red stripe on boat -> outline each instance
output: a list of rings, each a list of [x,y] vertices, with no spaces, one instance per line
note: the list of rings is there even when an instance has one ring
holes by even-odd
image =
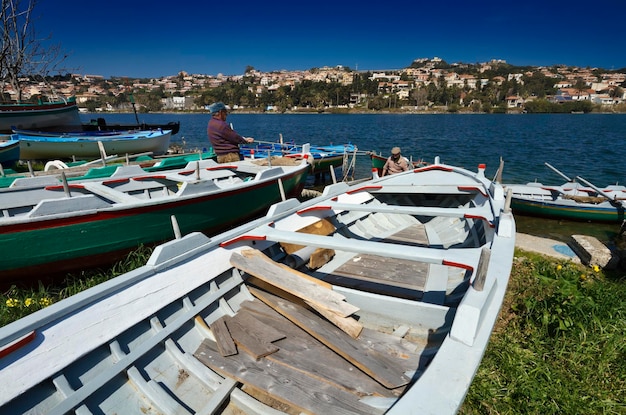
[[[33,340],[36,336],[36,332],[34,330],[29,333],[16,340],[0,349],[0,359],[6,356],[24,346]]]
[[[460,268],[468,270],[472,272],[474,268],[470,265],[459,263],[451,261],[443,260],[442,263],[442,265]]]
[[[439,170],[449,172],[454,170],[452,168],[439,165],[428,165],[430,166],[421,167],[414,170],[415,173],[433,170]]]
[[[379,190],[383,188],[383,186],[382,185],[372,186],[374,185],[370,186],[366,186],[356,189],[345,192],[347,194],[354,194],[363,191],[375,190]]]
[[[242,241],[262,241],[266,240],[266,236],[247,235],[244,235],[237,237],[227,241],[220,243],[220,247],[225,247],[236,243]]]
[[[488,223],[491,228],[495,228],[495,224],[488,220],[486,217],[478,215],[466,214],[463,216],[467,219],[477,219],[482,220]]]

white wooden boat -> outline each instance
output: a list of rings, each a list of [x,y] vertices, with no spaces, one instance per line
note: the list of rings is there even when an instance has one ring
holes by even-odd
[[[0,328],[0,377],[5,380],[0,391],[0,412],[64,414],[69,412],[99,414],[267,414],[300,413],[335,414],[452,414],[458,410],[478,368],[503,300],[511,269],[515,238],[515,223],[501,186],[484,178],[484,168],[475,172],[437,163],[433,165],[351,186],[341,182],[327,187],[321,197],[302,203],[292,199],[274,205],[265,217],[210,238],[196,232],[157,247],[146,265]]]
[[[166,154],[171,138],[171,130],[147,130],[143,131],[129,132],[125,134],[106,134],[94,133],[94,135],[67,135],[61,134],[39,135],[15,134],[20,143],[20,160],[32,160],[41,159],[45,160],[60,159],[91,159],[100,157],[103,153],[100,147],[102,144],[105,153],[121,155],[151,152],[155,155]]]
[[[620,185],[610,185],[600,188],[581,177],[571,178],[565,175],[549,164],[545,164],[568,181],[560,185],[547,185],[537,182],[532,182],[525,184],[504,184],[505,189],[510,189],[512,194],[511,202],[514,213],[531,216],[578,221],[617,223],[622,223],[626,218],[626,186]]]

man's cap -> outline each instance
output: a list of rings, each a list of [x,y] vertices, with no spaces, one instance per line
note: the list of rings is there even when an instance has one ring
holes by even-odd
[[[212,114],[214,114],[222,110],[227,110],[227,109],[226,105],[222,102],[218,102],[211,104],[209,107],[209,112]]]
[[[401,149],[398,147],[394,147],[393,149],[392,147],[391,153],[392,155],[396,155],[401,153]]]

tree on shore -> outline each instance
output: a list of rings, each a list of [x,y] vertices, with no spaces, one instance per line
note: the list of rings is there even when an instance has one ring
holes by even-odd
[[[27,77],[41,81],[45,81],[53,73],[63,73],[61,65],[67,56],[63,55],[60,45],[48,44],[52,37],[38,38],[34,25],[35,18],[34,11],[38,0],[1,0],[0,19],[2,26],[0,58],[0,88],[4,91],[7,84],[15,93],[17,102],[22,102],[21,79]]]

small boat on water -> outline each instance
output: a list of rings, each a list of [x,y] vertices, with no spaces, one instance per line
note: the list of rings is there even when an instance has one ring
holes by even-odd
[[[19,141],[15,139],[15,137],[11,135],[0,135],[0,164],[4,167],[8,167],[12,166],[15,162],[19,160],[20,149],[19,146]]]
[[[194,414],[455,414],[461,405],[485,351],[507,288],[515,244],[515,222],[501,186],[486,179],[482,168],[474,172],[435,162],[434,165],[350,186],[343,182],[327,186],[322,196],[302,203],[292,199],[273,205],[265,216],[210,238],[195,232],[157,247],[145,265],[0,328],[0,376],[8,380],[0,391],[0,410],[13,413]]]
[[[355,145],[348,143],[349,144],[317,146],[313,145],[310,148],[310,153],[313,157],[311,173],[325,173],[329,172],[331,166],[335,168],[346,166],[346,171],[348,168],[348,161],[358,150]],[[245,144],[240,147],[241,152],[245,158],[256,159],[262,159],[270,157],[280,157],[303,158],[302,145],[297,145],[293,143],[269,142],[256,142],[249,144]]]
[[[82,159],[91,159],[100,157],[102,153],[100,145],[108,155],[115,154],[119,155],[151,152],[155,155],[161,155],[166,153],[170,145],[171,135],[171,130],[148,130],[144,131],[128,132],[122,134],[110,134],[72,135],[56,134],[47,135],[15,134],[16,138],[20,141],[20,160]]]
[[[34,129],[55,126],[81,124],[78,108],[74,96],[68,99],[50,102],[28,103],[0,103],[0,133],[11,133],[13,128],[26,129]]]
[[[517,214],[555,219],[562,219],[578,221],[603,222],[608,223],[612,222],[621,223],[626,219],[626,187],[622,185],[612,185],[600,188],[580,177],[572,179],[560,173],[546,162],[546,165],[554,170],[565,178],[567,182],[560,185],[547,185],[537,182],[533,182],[525,184],[505,184],[504,187],[511,190],[512,194],[511,208]]]
[[[104,118],[99,118],[88,123],[76,124],[68,124],[56,125],[31,129],[18,130],[13,132],[35,135],[49,135],[52,133],[56,134],[75,135],[86,135],[100,133],[104,135],[107,133],[116,133],[132,131],[159,130],[172,130],[172,135],[176,135],[180,129],[180,123],[179,121],[162,124],[148,124],[143,122],[123,124],[116,123],[114,124],[107,123]]]
[[[310,167],[306,160],[285,165],[270,167],[251,161],[243,161],[226,165],[210,160],[193,161],[181,169],[147,172],[137,165],[121,166],[107,178],[70,181],[53,176],[43,176],[22,179],[18,185],[0,190],[0,249],[3,253],[3,259],[0,263],[0,285],[36,280],[113,262],[141,244],[155,244],[172,238],[176,231],[170,223],[173,215],[176,219],[176,228],[185,233],[196,231],[216,233],[256,216],[263,215],[269,206],[285,197],[300,196]]]

